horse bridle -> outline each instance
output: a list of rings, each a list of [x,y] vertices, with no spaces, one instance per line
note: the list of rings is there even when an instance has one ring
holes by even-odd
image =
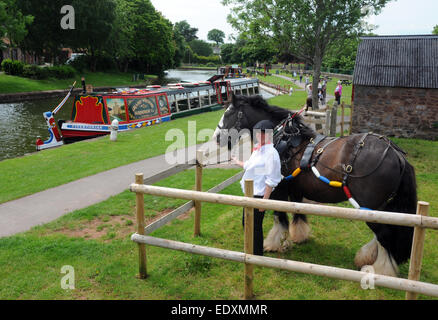
[[[243,117],[243,112],[239,110],[238,112],[237,119],[235,126],[235,129],[239,132],[241,129],[242,124],[241,124]]]

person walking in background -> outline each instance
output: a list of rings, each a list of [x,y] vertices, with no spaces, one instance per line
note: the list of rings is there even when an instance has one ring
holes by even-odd
[[[334,93],[335,95],[335,99],[337,102],[339,106],[341,102],[342,92],[342,88],[341,81],[338,81],[337,84],[337,86]]]
[[[300,71],[300,76],[299,80],[300,78],[300,83],[302,83],[303,75],[302,71]]]
[[[245,180],[251,179],[254,183],[254,197],[257,198],[269,199],[274,188],[279,184],[282,179],[280,158],[278,152],[274,147],[272,143],[272,138],[274,127],[273,123],[268,120],[262,120],[253,127],[258,144],[255,148],[248,161],[244,162],[240,161],[234,157],[231,158],[235,163],[244,168],[245,172],[240,182],[242,190],[245,193]],[[263,256],[263,222],[265,210],[254,208],[254,255],[258,255]],[[244,226],[244,214],[242,220]]]
[[[322,106],[323,104],[323,89],[322,80],[320,79],[318,83],[318,98],[321,104]]]
[[[306,105],[306,111],[310,110],[309,109],[309,108],[312,109],[312,99],[313,89],[312,84],[308,84],[306,87],[307,96]]]

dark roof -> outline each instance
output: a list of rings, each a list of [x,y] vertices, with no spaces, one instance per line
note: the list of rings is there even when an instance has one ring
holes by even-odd
[[[383,36],[361,37],[361,42],[358,48],[353,81],[355,85],[419,88],[438,88],[438,36],[434,35],[417,35],[415,36]]]

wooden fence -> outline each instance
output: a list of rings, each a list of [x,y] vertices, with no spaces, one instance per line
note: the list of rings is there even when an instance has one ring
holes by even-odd
[[[438,297],[438,285],[420,282],[421,263],[423,254],[425,228],[438,229],[438,218],[427,217],[429,204],[424,202],[418,202],[417,215],[390,212],[370,211],[327,206],[252,198],[252,180],[245,181],[245,197],[211,193],[207,192],[183,190],[145,185],[141,184],[142,180],[142,174],[137,174],[135,184],[130,185],[130,190],[136,193],[137,201],[137,232],[130,238],[139,245],[139,268],[140,278],[147,277],[145,244],[233,261],[245,264],[244,283],[244,299],[250,299],[253,295],[253,265],[274,268],[350,281],[361,282],[365,279],[372,281],[375,285],[408,292],[405,299],[416,299],[418,294],[428,295]],[[274,258],[253,255],[253,227],[253,208],[257,208],[310,215],[314,215],[404,226],[415,227],[410,263],[409,279],[404,279],[333,267]],[[239,252],[190,244],[147,236],[145,235],[144,220],[144,194],[190,200],[198,205],[198,210],[195,214],[195,235],[200,235],[201,207],[200,203],[205,202],[245,207],[245,235],[244,252]],[[202,179],[198,172],[196,183],[198,190]],[[238,181],[235,175],[230,181]]]
[[[344,136],[344,132],[347,124],[349,127],[349,136],[351,133],[351,125],[352,121],[353,105],[345,105],[343,101],[339,106],[335,103],[332,107],[326,109],[325,112],[313,111],[308,111],[304,112],[303,116],[306,123],[311,124],[318,124],[322,126],[322,129],[315,129],[318,133],[334,137],[338,133],[337,127],[340,126],[340,137]],[[349,120],[345,122],[345,109],[350,109],[350,113]],[[338,116],[338,112],[339,108],[341,110],[341,114],[342,115]]]

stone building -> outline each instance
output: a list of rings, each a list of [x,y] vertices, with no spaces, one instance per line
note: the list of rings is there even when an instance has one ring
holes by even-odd
[[[423,36],[385,36],[363,37],[358,49],[353,80],[353,93],[354,109],[352,119],[352,133],[370,132],[370,131],[388,136],[429,139],[438,140],[438,36],[425,35]]]

